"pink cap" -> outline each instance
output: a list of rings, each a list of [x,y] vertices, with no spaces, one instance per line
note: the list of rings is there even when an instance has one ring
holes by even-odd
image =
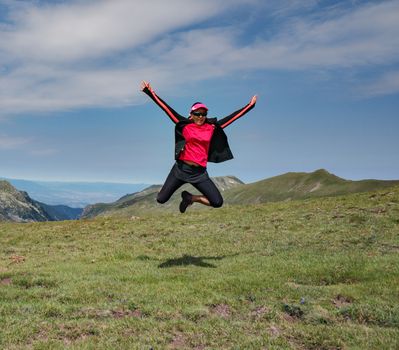
[[[202,103],[195,103],[191,108],[191,112],[201,108],[206,109],[208,112],[208,109],[206,105]]]

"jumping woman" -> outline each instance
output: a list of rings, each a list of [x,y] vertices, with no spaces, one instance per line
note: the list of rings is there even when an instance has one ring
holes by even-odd
[[[157,196],[157,202],[162,204],[167,202],[176,190],[186,183],[192,184],[203,195],[194,195],[186,191],[182,191],[182,200],[179,206],[180,213],[184,213],[188,207],[195,202],[216,208],[223,206],[223,199],[219,191],[208,175],[206,166],[208,161],[217,163],[232,159],[233,156],[228,144],[227,137],[223,129],[252,109],[256,105],[257,98],[256,94],[246,106],[219,120],[215,118],[207,118],[208,110],[207,106],[200,102],[195,102],[191,107],[189,117],[187,118],[179,114],[157,95],[148,82],[142,81],[142,91],[148,95],[167,115],[175,124],[175,158],[176,162],[172,168],[162,188]]]

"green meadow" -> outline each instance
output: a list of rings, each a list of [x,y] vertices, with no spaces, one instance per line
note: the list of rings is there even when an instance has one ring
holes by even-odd
[[[399,349],[399,187],[373,192],[333,197],[243,206],[226,206],[220,209],[188,210],[186,214],[153,212],[130,218],[104,217],[88,220],[24,224],[0,223],[0,349],[311,349]]]

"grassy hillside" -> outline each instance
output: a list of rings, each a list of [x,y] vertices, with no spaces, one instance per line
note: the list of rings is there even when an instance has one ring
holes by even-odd
[[[109,218],[76,221],[20,224],[0,223],[0,348],[9,349],[320,349],[397,349],[399,345],[399,187],[377,192],[285,202],[192,211],[183,215],[172,213],[142,216],[133,220]]]
[[[353,181],[343,179],[323,169],[320,169],[311,173],[304,173],[292,172],[281,175],[246,185],[245,186],[229,190],[225,195],[226,202],[230,204],[242,204],[274,202],[278,201],[309,198],[316,197],[332,196],[376,190],[399,185],[399,181],[369,180]]]

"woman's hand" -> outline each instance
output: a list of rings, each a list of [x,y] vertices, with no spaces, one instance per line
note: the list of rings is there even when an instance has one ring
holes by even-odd
[[[150,83],[143,80],[141,84],[141,88],[143,92],[147,87],[148,90],[152,91],[152,87],[151,87]]]
[[[255,95],[251,98],[250,103],[250,105],[255,105],[257,101],[257,95]]]

